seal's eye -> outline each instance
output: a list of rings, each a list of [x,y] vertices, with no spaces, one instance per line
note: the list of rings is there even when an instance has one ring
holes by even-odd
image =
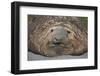
[[[55,30],[51,29],[51,33],[52,32]]]
[[[71,33],[68,29],[67,32],[68,33],[70,34]]]

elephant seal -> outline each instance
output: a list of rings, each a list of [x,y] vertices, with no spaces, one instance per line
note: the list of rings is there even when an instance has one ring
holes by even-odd
[[[33,15],[29,15],[28,18],[28,48],[33,52],[37,54],[43,55],[44,56],[51,57],[63,55],[80,55],[85,53],[86,51],[87,53],[87,32],[82,26],[80,19],[78,17],[64,16],[49,16]]]

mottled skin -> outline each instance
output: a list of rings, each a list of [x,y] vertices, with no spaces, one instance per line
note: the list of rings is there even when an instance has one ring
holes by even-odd
[[[79,19],[76,17],[72,17],[56,16],[29,16],[28,23],[28,45],[29,49],[35,53],[42,55],[51,57],[55,56],[64,55],[80,55],[86,52],[87,52],[87,32],[85,31],[84,30],[81,24]]]

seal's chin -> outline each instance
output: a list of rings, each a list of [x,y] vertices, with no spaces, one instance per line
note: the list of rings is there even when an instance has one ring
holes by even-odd
[[[66,45],[63,43],[59,42],[53,43],[55,42],[50,42],[48,45],[48,52],[47,56],[52,56],[50,57],[57,56],[64,55],[65,48],[70,48],[72,46],[70,45]],[[69,53],[69,50],[68,51]]]

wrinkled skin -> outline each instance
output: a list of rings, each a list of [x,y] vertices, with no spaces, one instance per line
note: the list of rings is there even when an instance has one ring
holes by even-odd
[[[63,55],[80,55],[85,53],[86,51],[87,53],[87,32],[85,31],[84,30],[81,25],[80,20],[76,17],[68,17],[64,18],[66,17],[50,16],[31,16],[31,19],[29,20],[28,27],[28,45],[29,49],[35,53],[46,56],[51,57]]]

